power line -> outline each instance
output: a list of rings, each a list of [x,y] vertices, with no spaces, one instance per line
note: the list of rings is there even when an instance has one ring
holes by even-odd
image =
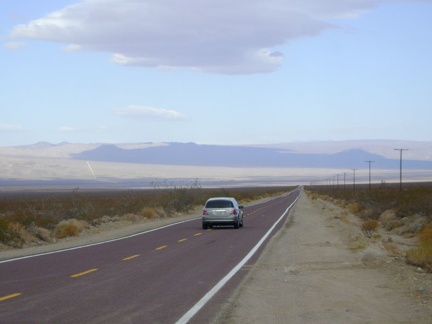
[[[353,189],[355,192],[355,171],[358,169],[352,169],[353,171]]]
[[[344,184],[343,188],[345,189],[346,181],[346,172],[344,172]]]
[[[366,161],[364,162],[369,163],[369,189],[371,189],[371,163],[376,162],[374,161]]]
[[[402,190],[402,152],[404,151],[408,151],[408,149],[402,149],[404,148],[399,149],[395,148],[394,150],[396,150],[400,151],[400,193]]]

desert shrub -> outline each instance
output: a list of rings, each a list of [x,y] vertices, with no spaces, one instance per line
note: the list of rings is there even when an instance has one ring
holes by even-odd
[[[373,219],[378,219],[380,214],[379,214],[378,210],[377,210],[370,208],[363,208],[358,214],[359,217],[364,220]]]
[[[386,210],[378,217],[378,221],[381,222],[382,226],[385,227],[387,226],[387,223],[391,222],[395,220],[396,220],[396,212],[395,214],[394,210]]]
[[[78,236],[79,234],[84,228],[88,226],[86,222],[74,219],[70,219],[68,220],[62,221],[57,225],[55,229],[55,233],[57,238],[64,238],[72,236]]]
[[[311,198],[313,200],[317,200],[319,199],[324,200],[328,200],[330,197],[328,195],[317,193],[319,192],[313,191],[309,191],[307,190],[306,192],[309,198]]]
[[[401,255],[401,253],[397,246],[391,242],[384,242],[383,245],[384,249],[391,255],[393,256],[397,256]]]
[[[10,222],[7,226],[8,245],[21,248],[24,244],[30,241],[30,235],[22,224],[14,222]]]
[[[319,195],[327,195],[336,199],[343,199],[350,203],[348,207],[352,213],[356,214],[363,210],[368,210],[368,214],[372,214],[374,218],[387,210],[394,210],[397,216],[400,218],[413,215],[418,215],[432,218],[432,187],[430,183],[424,184],[407,184],[402,192],[399,191],[399,186],[395,185],[389,185],[373,186],[371,190],[364,186],[358,186],[356,190],[348,189],[348,188],[336,190],[323,186],[313,187],[307,191]]]
[[[424,268],[431,272],[432,272],[432,240],[428,240],[428,241],[422,243],[419,247],[412,249],[407,252],[406,257],[407,263],[417,266],[423,267]]]
[[[7,245],[15,247],[21,247],[24,243],[23,239],[21,235],[22,234],[20,230],[21,230],[22,226],[23,225],[19,226],[19,223],[11,222],[9,222],[3,219],[0,219],[0,242],[1,242]]]
[[[349,215],[348,211],[344,210],[343,209],[340,213],[339,217],[344,220],[345,220],[347,219]]]
[[[166,218],[167,216],[166,212],[165,211],[162,207],[157,207],[159,208],[155,208],[155,212],[158,218]]]
[[[383,226],[384,227],[386,231],[391,231],[397,228],[399,228],[403,226],[404,225],[402,221],[398,219],[396,220],[391,220],[386,222]]]
[[[195,195],[193,190],[189,190],[185,188],[175,188],[170,190],[165,191],[164,195],[161,197],[164,199],[161,205],[167,210],[168,214],[172,214],[178,212],[185,212],[191,209],[197,202]]]
[[[411,264],[422,267],[432,272],[432,225],[428,224],[423,229],[418,235],[421,244],[417,247],[408,251],[406,255],[406,259],[409,264]]]
[[[9,223],[9,230],[14,233],[16,234],[16,235],[22,242],[27,243],[31,240],[31,236],[27,230],[22,224],[13,222],[15,223]]]
[[[410,190],[404,190],[403,194],[399,195],[397,202],[397,207],[398,215],[401,217],[417,214],[425,216],[429,216],[432,215],[432,188],[423,186],[408,189]]]
[[[141,219],[140,215],[135,214],[131,213],[129,213],[122,216],[121,215],[121,220],[126,221],[127,221],[135,223],[140,221]]]
[[[420,233],[419,234],[419,238],[421,243],[426,243],[424,242],[432,241],[432,225],[430,224],[429,224],[425,226],[424,227]]]
[[[369,219],[369,220],[364,221],[361,226],[362,231],[367,237],[371,238],[373,233],[378,227],[378,221],[377,221],[373,219]]]
[[[53,242],[53,239],[50,231],[47,229],[33,225],[34,226],[30,226],[28,230],[30,234],[36,238],[45,242],[49,242],[49,243]]]
[[[7,242],[9,238],[8,229],[8,222],[5,220],[1,218],[0,219],[0,242],[8,243]]]
[[[141,214],[144,215],[142,216],[148,219],[152,219],[156,217],[156,208],[146,207],[141,210]]]
[[[349,211],[353,214],[358,214],[362,209],[362,208],[361,204],[357,203],[352,203],[348,205],[348,207]]]

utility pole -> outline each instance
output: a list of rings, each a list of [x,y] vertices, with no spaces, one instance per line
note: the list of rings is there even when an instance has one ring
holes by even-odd
[[[352,169],[353,171],[353,189],[355,192],[355,171],[358,169]]]
[[[374,161],[366,161],[364,162],[369,163],[369,191],[371,188],[371,163],[376,162]]]
[[[394,150],[396,150],[400,151],[400,193],[402,190],[402,152],[404,151],[408,151],[408,149],[402,149],[404,148],[399,149],[395,148]]]
[[[343,188],[345,189],[346,181],[346,172],[344,172],[344,184]]]

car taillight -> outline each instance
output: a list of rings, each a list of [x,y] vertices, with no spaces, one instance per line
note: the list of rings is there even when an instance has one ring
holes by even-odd
[[[208,215],[208,212],[205,210],[203,210],[203,215]]]
[[[231,212],[232,215],[237,215],[237,210],[235,209],[234,208]]]

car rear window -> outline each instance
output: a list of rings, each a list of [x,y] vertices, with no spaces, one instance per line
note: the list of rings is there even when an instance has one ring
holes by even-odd
[[[205,207],[208,208],[230,208],[234,207],[232,202],[228,200],[212,200],[207,202]]]

